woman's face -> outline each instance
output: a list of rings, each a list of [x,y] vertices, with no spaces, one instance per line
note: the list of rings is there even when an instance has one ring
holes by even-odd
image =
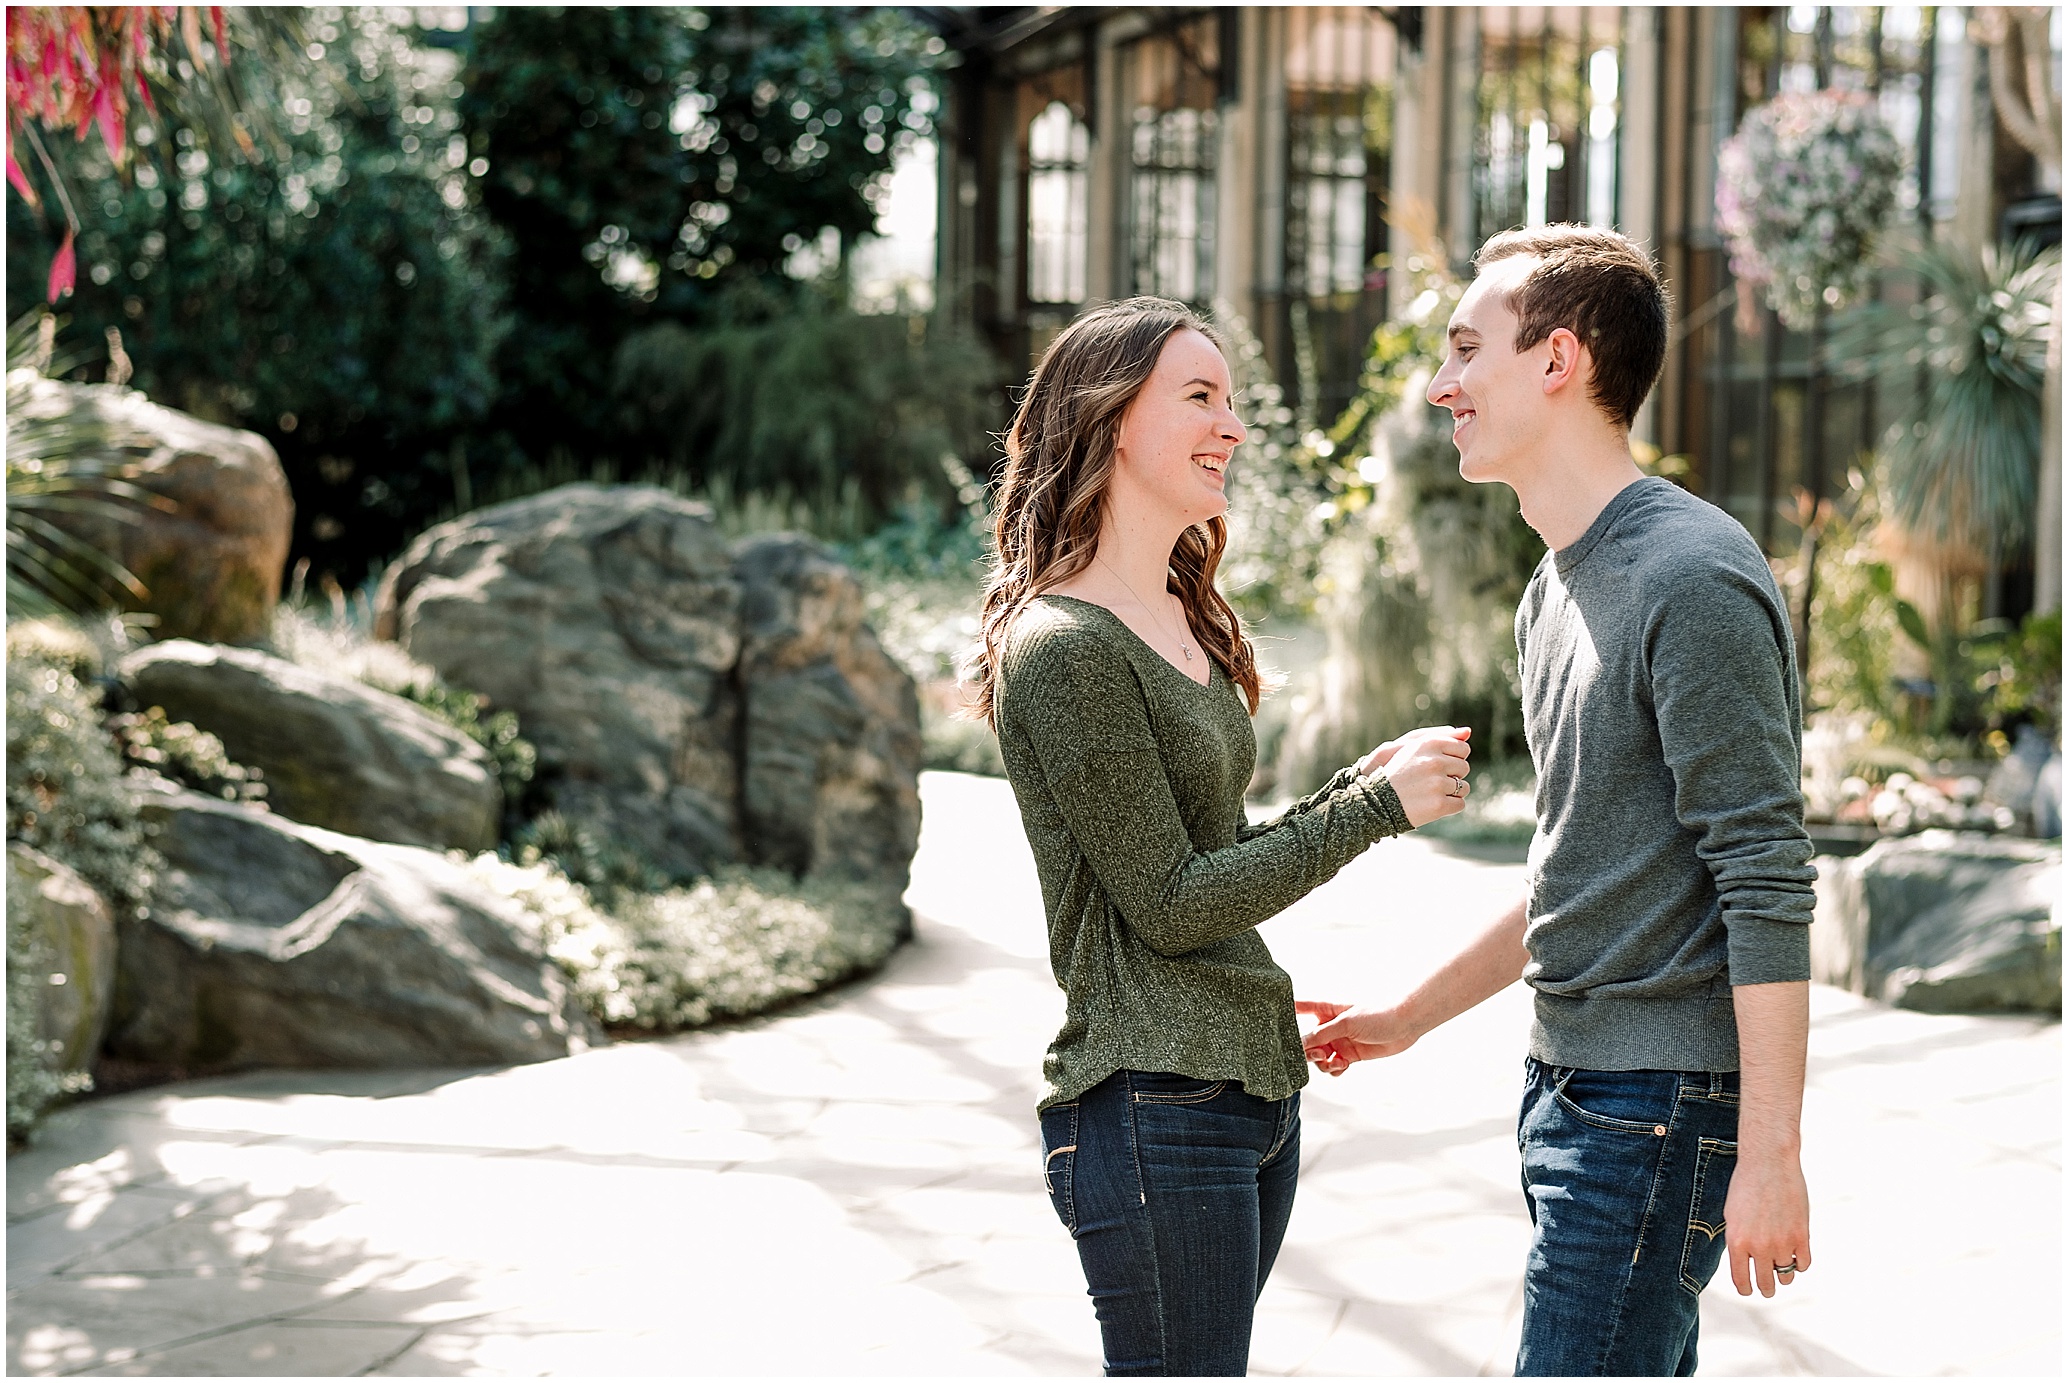
[[[1111,485],[1126,502],[1146,505],[1190,526],[1221,515],[1226,511],[1225,485],[1230,456],[1246,437],[1246,429],[1233,410],[1231,381],[1226,363],[1209,337],[1194,329],[1181,329],[1167,339],[1152,373],[1122,416]]]

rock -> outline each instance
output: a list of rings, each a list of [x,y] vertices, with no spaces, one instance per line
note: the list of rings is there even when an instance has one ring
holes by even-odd
[[[377,601],[376,629],[446,676],[513,710],[540,753],[536,789],[545,802],[606,840],[626,842],[671,875],[687,878],[728,862],[769,863],[903,887],[917,837],[920,748],[916,688],[863,623],[862,591],[852,574],[809,540],[786,536],[748,539],[729,551],[705,508],[656,487],[574,485],[472,514],[428,531],[389,569]]]
[[[2061,1012],[2061,930],[2057,908],[2061,855],[2059,846],[1967,832],[1935,831],[1882,841],[1853,860],[1819,859],[1817,924],[1811,929],[1814,978],[1906,1008],[1933,1012]]]
[[[118,386],[77,384],[38,377],[26,381],[24,416],[39,418],[74,416],[105,432],[111,443],[126,450],[137,468],[136,483],[173,503],[171,510],[135,509],[136,521],[124,523],[102,513],[73,513],[58,520],[66,529],[119,560],[147,588],[148,596],[130,604],[159,618],[159,635],[241,644],[264,636],[280,596],[282,573],[292,534],[294,507],[285,474],[270,444],[257,434],[210,423],[150,402],[142,393]]]
[[[6,863],[17,889],[10,896],[26,900],[39,952],[48,960],[49,982],[38,987],[39,1033],[50,1044],[52,1069],[68,1072],[89,1070],[106,1030],[116,973],[117,946],[115,924],[105,901],[84,879],[66,865],[23,844],[10,843]]]
[[[2033,725],[2020,725],[2012,751],[1992,771],[1983,795],[1984,801],[2010,809],[2015,814],[2018,827],[2036,837],[2049,838],[2061,835],[2061,751]]]
[[[176,640],[141,648],[121,660],[120,674],[142,706],[162,706],[170,720],[189,722],[221,739],[230,759],[264,771],[269,807],[297,821],[375,840],[477,852],[495,846],[504,800],[492,757],[479,743],[406,699],[261,652]]]
[[[735,548],[735,570],[742,584],[742,644],[738,676],[743,704],[742,824],[752,862],[860,880],[879,879],[903,893],[920,826],[917,780],[923,757],[916,685],[863,621],[863,591],[851,571],[808,540],[787,534],[747,538]]]
[[[360,839],[174,788],[160,780],[143,805],[167,862],[148,917],[121,921],[118,980],[107,1050],[116,1057],[187,1072],[261,1066],[314,1067],[454,1066],[529,1062],[570,1054],[601,1040],[524,915],[471,874],[464,863],[439,852]]]

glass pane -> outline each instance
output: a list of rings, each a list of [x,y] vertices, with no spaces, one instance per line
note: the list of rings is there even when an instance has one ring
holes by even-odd
[[[1031,303],[1077,304],[1087,297],[1088,221],[1088,130],[1066,103],[1057,100],[1046,107],[1029,125],[1027,297]]]

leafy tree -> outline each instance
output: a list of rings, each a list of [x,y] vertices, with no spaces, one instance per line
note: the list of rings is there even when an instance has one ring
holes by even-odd
[[[511,245],[511,330],[497,359],[504,388],[496,419],[518,461],[541,462],[556,447],[580,454],[618,445],[611,386],[612,360],[628,334],[645,325],[710,321],[723,294],[744,281],[778,279],[785,261],[828,228],[846,245],[871,228],[896,148],[928,128],[926,70],[940,47],[894,10],[785,7],[731,9],[506,7],[474,33],[460,109],[471,156],[484,162],[482,205]]]
[[[46,140],[51,157],[86,214],[78,237],[79,277],[70,336],[96,341],[115,328],[135,385],[172,406],[262,432],[279,450],[297,500],[296,551],[350,583],[446,502],[449,448],[490,406],[500,293],[492,231],[472,205],[456,111],[456,57],[419,44],[381,10],[306,10],[306,60],[265,69],[277,140],[260,140],[249,160],[167,113],[132,130],[140,156],[124,171],[98,141]],[[41,209],[9,201],[9,311],[34,305],[61,229],[44,198]]]

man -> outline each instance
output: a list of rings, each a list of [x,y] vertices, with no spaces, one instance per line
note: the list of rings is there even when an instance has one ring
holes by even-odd
[[[1305,1045],[1324,1071],[1392,1053],[1522,977],[1537,991],[1518,1140],[1533,1231],[1517,1375],[1689,1375],[1695,1368],[1699,1294],[1727,1253],[1736,1290],[1769,1295],[1810,1266],[1807,1192],[1798,1161],[1814,875],[1800,797],[1800,708],[1789,614],[1757,545],[1734,519],[1632,464],[1628,429],[1660,373],[1667,341],[1667,297],[1649,257],[1619,234],[1589,226],[1554,226],[1494,236],[1448,327],[1449,351],[1427,397],[1451,413],[1465,479],[1510,484],[1548,549],[1516,614],[1527,738],[1540,775],[1525,897],[1407,997],[1387,1006],[1300,1005],[1323,1020]]]

